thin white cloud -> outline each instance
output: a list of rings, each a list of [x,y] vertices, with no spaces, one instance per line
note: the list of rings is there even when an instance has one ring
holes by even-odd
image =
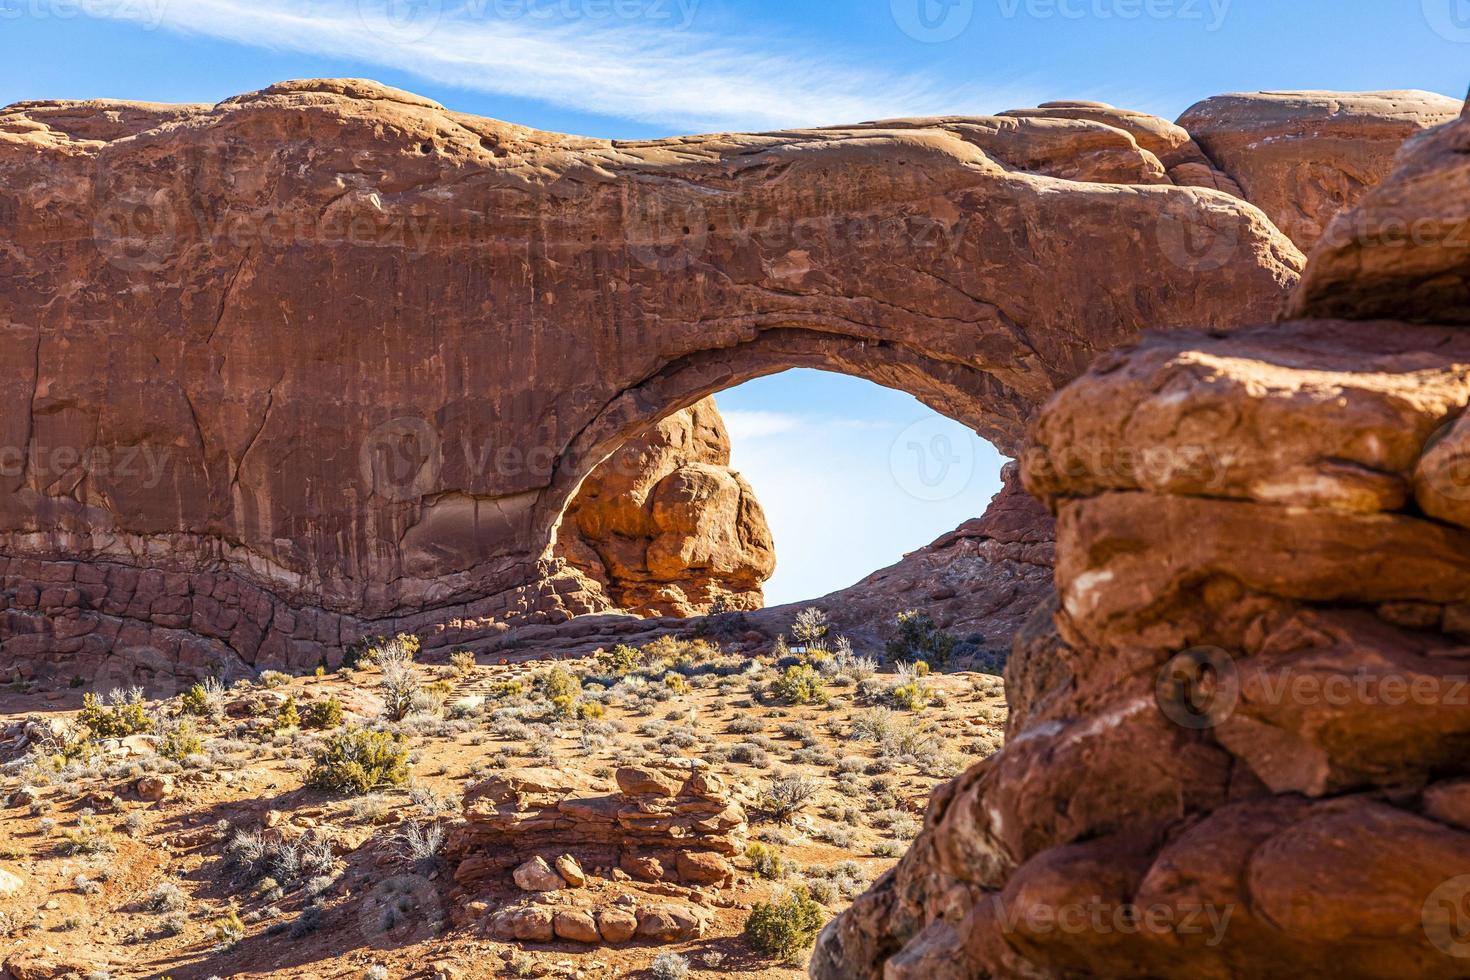
[[[799,431],[809,424],[809,420],[793,414],[759,410],[732,410],[721,411],[732,442],[764,438]]]
[[[962,91],[921,76],[890,73],[834,58],[824,48],[767,38],[701,32],[697,0],[625,0],[612,2],[517,0],[124,0],[81,6],[89,13],[266,48],[348,59],[405,71],[444,85],[535,100],[612,117],[697,130],[761,129],[854,122],[891,116],[986,112],[1033,101],[1017,91]],[[642,16],[608,16],[607,11],[639,10]]]

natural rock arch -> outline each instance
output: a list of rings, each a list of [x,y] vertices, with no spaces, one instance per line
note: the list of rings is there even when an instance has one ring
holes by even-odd
[[[554,526],[578,483],[622,438],[714,389],[786,367],[823,365],[908,390],[1013,453],[1028,417],[1056,388],[1143,327],[1219,326],[1271,316],[1295,280],[1303,258],[1256,208],[1216,188],[1233,186],[1179,127],[1144,115],[1073,102],[996,117],[902,120],[829,130],[618,142],[545,133],[456,113],[412,95],[352,80],[286,83],[212,107],[30,102],[0,112],[0,232],[12,251],[0,275],[0,322],[20,353],[0,373],[0,443],[24,448],[22,466],[0,474],[0,553],[5,559],[7,650],[19,664],[58,663],[146,644],[190,669],[223,659],[259,665],[313,665],[363,633],[412,628],[436,643],[465,641],[506,623],[596,610],[599,602],[547,561]],[[121,452],[141,445],[166,450],[156,483],[147,487],[116,465]],[[62,465],[35,452],[60,445],[93,463]]]

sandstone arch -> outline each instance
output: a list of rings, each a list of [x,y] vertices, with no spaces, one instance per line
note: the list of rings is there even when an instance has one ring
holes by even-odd
[[[188,667],[223,658],[263,665],[313,665],[362,633],[411,628],[451,643],[505,623],[594,611],[600,601],[548,559],[552,529],[577,483],[621,438],[739,377],[820,364],[909,390],[1014,453],[1030,412],[1095,357],[1149,326],[1224,325],[1271,316],[1297,277],[1302,256],[1257,209],[1226,192],[1232,185],[1177,125],[1096,105],[1062,104],[1000,117],[901,120],[830,130],[621,142],[562,136],[450,112],[424,99],[362,81],[289,82],[212,107],[90,103],[27,103],[0,112],[0,229],[9,251],[0,276],[0,320],[13,356],[0,374],[0,443],[20,449],[21,464],[0,474],[0,553],[5,559],[7,656],[31,666],[105,655],[117,646],[149,644]],[[119,454],[141,446],[167,451],[152,486],[121,470]]]

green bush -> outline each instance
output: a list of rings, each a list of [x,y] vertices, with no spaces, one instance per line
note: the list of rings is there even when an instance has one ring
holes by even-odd
[[[294,696],[288,696],[279,706],[268,723],[267,730],[271,732],[277,732],[301,727],[301,719]]]
[[[362,795],[380,787],[402,785],[408,778],[408,750],[397,737],[387,733],[349,727],[329,736],[323,747],[314,753],[314,765],[308,776],[308,783],[316,788]]]
[[[751,842],[747,847],[745,856],[751,863],[751,870],[756,877],[772,880],[778,880],[785,877],[788,871],[785,862],[776,849],[758,842]]]
[[[541,677],[541,688],[546,697],[554,702],[559,698],[568,698],[574,701],[581,693],[581,682],[562,667],[554,667]]]
[[[202,754],[204,750],[202,741],[194,724],[186,719],[173,724],[160,726],[158,752],[164,758],[179,762],[192,755]]]
[[[913,609],[897,614],[897,636],[887,644],[887,653],[894,661],[905,662],[921,660],[941,669],[946,667],[954,651],[957,641],[955,636],[938,628],[928,614]]]
[[[301,714],[301,727],[312,730],[328,730],[336,728],[343,723],[343,710],[341,704],[334,698],[328,698],[324,700],[309,703]]]
[[[153,727],[139,690],[134,690],[125,694],[119,691],[112,692],[106,705],[91,693],[84,694],[84,702],[78,721],[99,738],[119,738],[146,732]]]
[[[785,703],[794,705],[817,704],[827,704],[828,695],[817,670],[807,664],[789,666],[783,673],[772,682],[770,690],[772,696]]]
[[[824,923],[824,915],[821,905],[810,897],[805,888],[799,888],[780,901],[756,903],[745,923],[744,932],[746,938],[757,950],[769,956],[793,960],[813,945]]]
[[[181,698],[181,708],[185,714],[207,718],[213,716],[213,706],[210,698],[203,685],[195,684],[184,693]]]
[[[596,668],[598,673],[621,677],[636,671],[642,664],[642,656],[638,650],[625,644],[618,644],[612,651],[598,650],[595,655]]]

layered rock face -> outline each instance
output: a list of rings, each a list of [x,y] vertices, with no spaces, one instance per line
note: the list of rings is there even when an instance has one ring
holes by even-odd
[[[360,635],[413,630],[431,647],[484,644],[509,622],[553,622],[611,606],[600,587],[554,558],[554,534],[575,491],[598,463],[661,419],[737,382],[790,367],[822,367],[909,391],[1014,454],[1032,410],[1097,355],[1147,326],[1224,325],[1271,315],[1296,280],[1303,258],[1255,207],[1214,189],[1230,185],[1172,124],[1102,107],[1069,104],[1001,117],[907,120],[815,131],[618,142],[545,133],[449,111],[423,98],[357,80],[289,82],[213,106],[30,102],[0,112],[0,325],[15,356],[0,365],[0,547],[6,658],[24,674],[85,674],[115,651],[164,671],[314,666]]]
[[[643,615],[688,616],[707,613],[717,605],[727,610],[755,610],[763,605],[762,585],[776,569],[773,542],[763,512],[749,484],[730,468],[730,440],[713,399],[708,399],[664,419],[645,434],[627,443],[593,471],[568,507],[557,534],[557,554],[578,571],[600,584],[616,606]]]
[[[539,857],[550,869],[561,855],[570,854],[581,867],[609,873],[614,868],[640,881],[717,885],[734,875],[727,858],[743,852],[748,828],[745,810],[718,776],[685,768],[622,767],[615,773],[619,792],[598,796],[560,770],[527,770],[491,777],[465,793],[463,823],[454,828],[446,844],[446,855],[456,863],[455,882],[471,894],[505,885],[522,865]],[[523,879],[517,886],[530,889]]]
[[[1249,328],[1151,334],[1134,347],[1106,356],[1042,409],[1022,461],[1025,484],[1057,514],[1056,609],[1040,611],[1019,636],[1009,668],[1010,732],[1006,748],[934,795],[922,834],[897,868],[825,931],[811,967],[816,978],[1147,976],[1192,977],[1463,977],[1470,962],[1464,931],[1470,879],[1470,525],[1464,414],[1470,402],[1470,251],[1451,231],[1465,225],[1470,115],[1408,142],[1391,177],[1336,223],[1347,228],[1421,227],[1423,234],[1332,235],[1320,245],[1292,306],[1299,319]]]

